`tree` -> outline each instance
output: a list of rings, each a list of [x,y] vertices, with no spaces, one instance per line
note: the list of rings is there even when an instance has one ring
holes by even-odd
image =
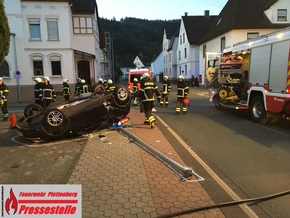
[[[10,30],[8,22],[4,8],[4,0],[0,0],[0,63],[1,65],[5,57],[6,56],[8,55],[10,44]]]

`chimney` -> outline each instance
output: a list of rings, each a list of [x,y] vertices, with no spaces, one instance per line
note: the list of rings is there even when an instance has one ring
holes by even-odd
[[[209,13],[210,15],[210,11],[209,10],[205,10],[204,12],[204,16],[205,18],[209,18],[210,17]]]
[[[188,12],[183,13],[185,14],[186,17],[188,14]]]

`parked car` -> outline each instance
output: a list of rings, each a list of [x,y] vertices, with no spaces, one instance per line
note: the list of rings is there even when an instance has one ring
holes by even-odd
[[[50,106],[44,111],[41,106],[36,104],[31,104],[26,107],[24,111],[24,117],[20,119],[16,124],[16,128],[25,138],[38,138],[44,141],[48,141],[57,140],[99,129],[107,128],[112,124],[118,122],[126,117],[130,110],[130,96],[129,89],[124,86],[117,86],[113,92],[106,92],[104,86],[101,84],[93,88],[94,92],[84,95],[75,97],[69,101],[59,104]]]

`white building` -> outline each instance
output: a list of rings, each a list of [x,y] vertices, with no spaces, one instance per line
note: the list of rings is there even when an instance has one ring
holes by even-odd
[[[0,74],[4,79],[4,83],[8,85],[10,91],[9,102],[32,102],[34,93],[33,91],[34,81],[35,77],[41,77],[48,76],[56,92],[61,95],[63,78],[69,79],[71,86],[71,91],[74,92],[74,85],[78,77],[85,79],[89,85],[94,84],[100,70],[99,59],[99,35],[98,12],[95,0],[82,0],[81,2],[77,0],[5,0],[4,5],[10,28],[11,36],[11,41],[9,53],[2,65]]]
[[[289,19],[290,15],[290,7],[289,0],[268,0],[270,1],[258,0],[253,1],[251,0],[229,0],[218,16],[211,16],[209,11],[205,10],[204,16],[188,16],[186,12],[180,22],[179,28],[174,31],[178,33],[178,40],[176,48],[168,46],[177,38],[170,39],[165,27],[163,36],[164,74],[169,76],[172,80],[176,79],[179,75],[183,75],[186,80],[190,80],[192,76],[201,78],[201,84],[207,86],[209,82],[206,79],[206,68],[207,64],[206,53],[220,53],[224,49],[233,45],[239,42],[251,39],[272,32],[290,25]],[[174,63],[176,60],[176,66]]]

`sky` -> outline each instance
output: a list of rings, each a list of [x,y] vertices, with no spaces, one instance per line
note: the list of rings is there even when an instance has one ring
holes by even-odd
[[[96,0],[98,8],[99,17],[104,18],[111,19],[115,18],[118,22],[122,18],[128,17],[132,17],[141,19],[154,20],[168,20],[181,19],[185,12],[187,12],[189,16],[204,15],[204,10],[209,10],[211,15],[218,15],[228,0]]]

